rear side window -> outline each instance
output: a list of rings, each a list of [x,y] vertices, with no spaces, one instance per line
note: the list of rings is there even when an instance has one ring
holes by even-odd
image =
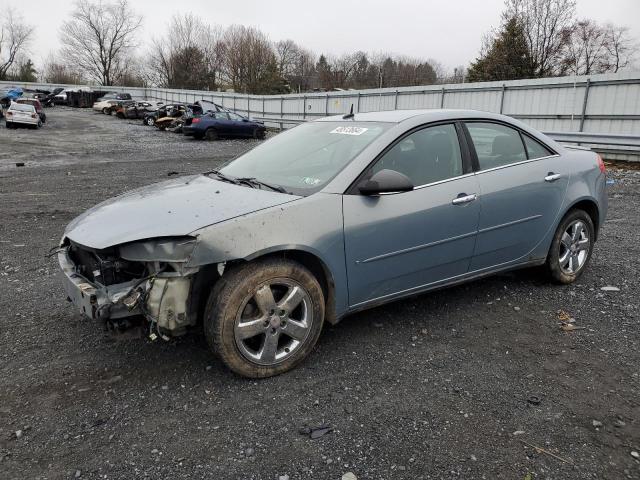
[[[527,160],[527,154],[520,133],[515,129],[498,124],[490,123],[473,122],[466,124],[477,154],[480,170],[485,170],[503,166]]]
[[[536,159],[546,157],[554,154],[551,151],[541,144],[535,140],[524,134],[521,136],[523,137],[529,159]]]

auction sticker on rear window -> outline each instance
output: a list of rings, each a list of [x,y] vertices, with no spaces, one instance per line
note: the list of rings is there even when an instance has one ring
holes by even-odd
[[[348,135],[360,135],[367,131],[368,128],[352,126],[342,126],[334,129],[329,133]]]

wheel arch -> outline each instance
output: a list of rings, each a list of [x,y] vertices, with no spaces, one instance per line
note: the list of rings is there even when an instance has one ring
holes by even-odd
[[[597,203],[593,198],[587,197],[582,198],[578,199],[568,206],[568,207],[562,216],[560,222],[570,211],[579,209],[585,211],[589,215],[592,220],[594,226],[595,240],[599,239],[598,238],[600,226],[600,210]]]
[[[225,261],[225,269],[232,268],[236,265],[263,260],[269,258],[279,258],[292,260],[307,268],[318,281],[322,289],[325,299],[325,320],[332,324],[338,323],[339,318],[336,312],[336,289],[333,275],[327,264],[316,252],[304,247],[281,246],[260,251],[243,258]],[[202,266],[197,274],[192,288],[193,308],[194,314],[197,310],[198,319],[201,316],[208,293],[220,277],[217,263]]]
[[[244,261],[256,261],[267,258],[280,258],[293,260],[302,265],[310,271],[319,282],[325,297],[325,320],[332,324],[337,323],[337,318],[335,304],[335,284],[333,276],[326,262],[315,252],[310,249],[300,246],[274,247],[261,252],[257,252],[244,259]]]

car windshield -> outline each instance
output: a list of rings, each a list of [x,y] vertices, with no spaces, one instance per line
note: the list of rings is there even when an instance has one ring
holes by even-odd
[[[319,190],[338,174],[344,167],[375,139],[393,125],[388,123],[358,122],[327,122],[323,121],[303,124],[282,133],[232,161],[220,170],[225,175],[238,178],[248,177],[280,186],[293,193],[307,195]]]
[[[11,106],[11,110],[15,111],[28,112],[32,112],[34,111],[34,107],[32,105],[15,103]]]

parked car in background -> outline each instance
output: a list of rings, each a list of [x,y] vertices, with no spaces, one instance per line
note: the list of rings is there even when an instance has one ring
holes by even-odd
[[[185,123],[183,129],[183,134],[199,139],[205,138],[208,140],[214,140],[221,137],[241,137],[261,139],[265,137],[266,128],[263,122],[254,121],[233,112],[223,111],[217,111],[185,119]]]
[[[144,330],[156,337],[184,334],[190,327],[203,332],[211,348],[232,371],[248,377],[267,377],[289,371],[311,353],[325,322],[335,323],[348,314],[408,296],[523,267],[542,266],[551,280],[564,285],[575,281],[586,269],[607,213],[606,169],[600,156],[589,150],[562,146],[522,122],[498,114],[461,110],[397,110],[322,118],[285,131],[216,170],[152,185],[107,200],[72,221],[63,234],[58,255],[67,296],[82,313],[117,328],[127,328],[132,318],[145,318]]]
[[[43,106],[44,107],[51,107],[55,105],[54,100],[55,96],[64,90],[62,87],[58,87],[47,93],[39,93],[34,95],[34,98],[38,98]]]
[[[114,99],[108,99],[106,100],[96,101],[91,108],[95,111],[100,112],[104,114],[111,114],[111,107],[115,106],[119,102]]]
[[[150,111],[145,113],[143,117],[143,123],[148,126],[155,126],[156,120],[160,118],[171,117],[175,118],[182,117],[187,110],[188,105],[180,103],[164,104],[154,111]]]
[[[6,128],[14,128],[18,126],[32,126],[39,129],[42,125],[42,122],[34,106],[30,104],[23,104],[12,102],[7,110],[5,114]]]
[[[101,97],[100,97],[95,101],[99,102],[107,100],[132,100],[132,96],[128,93],[110,92],[108,93],[107,93]]]
[[[123,102],[117,106],[115,110],[115,114],[118,118],[127,119],[142,119],[146,114],[157,110],[157,106],[153,105],[152,103],[146,102]]]
[[[34,98],[20,98],[15,101],[19,104],[24,104],[33,105],[40,118],[41,122],[44,124],[46,121],[46,115],[43,107],[41,103],[38,99]]]
[[[23,89],[18,87],[13,87],[11,88],[7,88],[1,91],[0,92],[0,107],[8,108],[12,102],[19,98],[23,95]]]
[[[135,102],[132,100],[116,100],[107,110],[105,113],[109,115],[113,115],[117,116],[118,112],[123,110],[125,107],[133,105]]]

